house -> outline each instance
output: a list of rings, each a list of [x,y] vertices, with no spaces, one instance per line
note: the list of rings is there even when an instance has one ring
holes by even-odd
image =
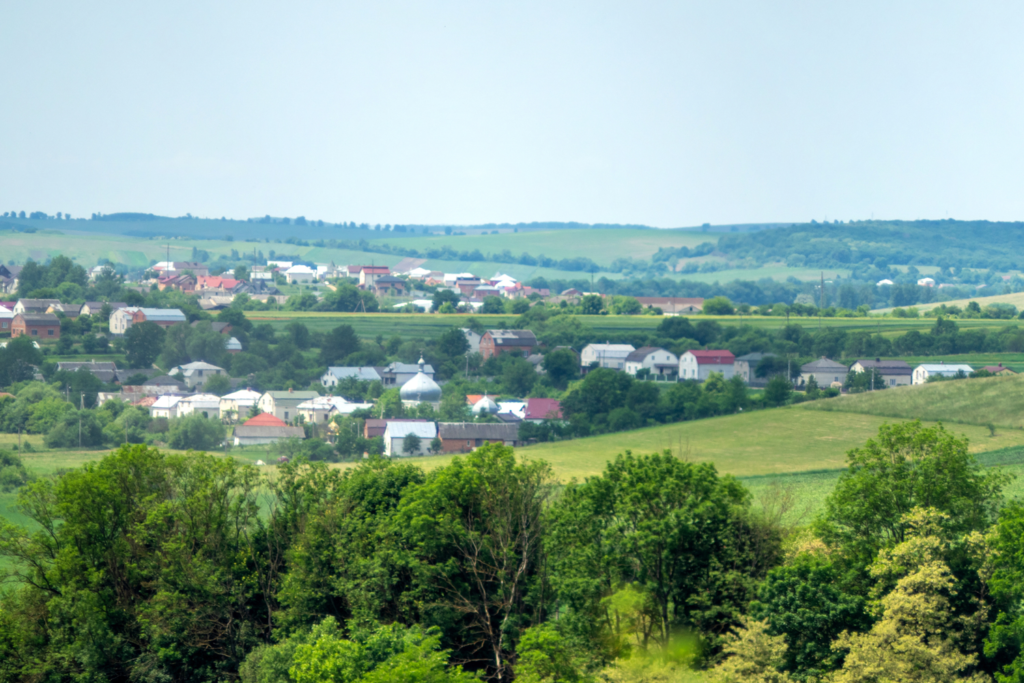
[[[376,278],[371,288],[378,296],[399,296],[405,294],[405,281],[392,275],[385,275]]]
[[[429,364],[425,364],[422,358],[417,364],[408,363],[394,362],[382,368],[378,371],[385,387],[396,386],[403,386],[421,372],[432,380],[435,374],[433,367]]]
[[[227,341],[225,345],[225,350],[230,354],[236,354],[242,351],[243,349],[241,342],[235,337],[230,337]]]
[[[162,309],[131,307],[125,307],[112,312],[109,322],[110,333],[117,335],[123,335],[134,324],[144,322],[151,322],[165,329],[175,324],[188,321],[186,317],[179,309]]]
[[[479,447],[489,443],[498,443],[514,447],[520,444],[518,435],[519,425],[516,421],[507,423],[441,423],[437,424],[438,434],[442,443],[442,453],[468,453]]]
[[[559,400],[547,398],[528,398],[526,402],[526,407],[523,418],[525,421],[534,422],[541,422],[547,420],[563,419],[562,411]]]
[[[876,286],[890,286],[895,285],[893,281],[889,279],[882,279],[876,283]]]
[[[635,297],[644,309],[661,309],[663,316],[674,316],[695,314],[703,311],[704,298],[670,297]]]
[[[705,381],[713,371],[722,374],[725,379],[729,379],[735,374],[735,356],[727,350],[690,350],[681,355],[679,361],[679,380],[688,380]]]
[[[60,314],[69,319],[75,319],[80,316],[83,305],[81,304],[58,303],[52,305],[47,308],[46,313]]]
[[[337,367],[333,366],[328,368],[327,372],[321,377],[321,383],[324,387],[331,388],[337,386],[338,382],[347,378],[354,378],[360,381],[383,381],[381,376],[377,369],[369,366],[361,367]]]
[[[220,397],[212,394],[195,394],[193,395],[181,398],[177,405],[179,417],[184,417],[192,415],[200,415],[205,418],[220,418]]]
[[[49,339],[60,339],[60,321],[56,315],[45,313],[19,313],[14,316],[11,325],[11,337],[13,338],[25,335],[33,337]]]
[[[7,335],[11,334],[11,327],[15,315],[12,310],[1,305],[0,306],[0,334]]]
[[[359,272],[359,288],[366,289],[372,288],[377,278],[390,275],[390,269],[385,266],[378,267],[376,266],[363,266]]]
[[[428,454],[432,441],[437,435],[437,425],[433,422],[407,422],[389,421],[384,433],[384,454],[389,457],[408,456],[419,456]],[[406,436],[415,435],[419,441],[418,447],[413,452],[406,452],[405,446]]]
[[[152,418],[158,418],[173,419],[178,416],[178,404],[183,397],[175,395],[166,395],[158,397],[156,401],[150,406],[150,414]]]
[[[930,377],[954,377],[961,373],[968,375],[973,372],[973,368],[967,364],[951,364],[940,363],[936,364],[922,364],[913,369],[912,384],[917,385],[926,383]]]
[[[306,422],[313,423],[325,423],[329,421],[332,410],[337,413],[341,411],[342,407],[350,403],[342,397],[328,396],[317,396],[317,397],[300,403],[297,407],[298,413]]]
[[[140,387],[142,392],[147,395],[159,396],[167,394],[181,394],[186,392],[186,388],[185,384],[172,377],[165,375],[157,375],[145,381]]]
[[[160,291],[164,291],[168,289],[189,293],[194,292],[196,286],[197,278],[191,274],[183,273],[159,278],[157,282],[157,286]]]
[[[191,389],[204,385],[209,378],[216,375],[227,374],[223,368],[201,361],[196,361],[170,369],[168,375],[172,377],[180,373],[184,377],[184,381],[187,387]]]
[[[248,389],[243,389],[227,394],[220,398],[219,409],[221,418],[233,422],[247,417],[262,395],[261,393]]]
[[[498,415],[510,415],[514,417],[518,420],[522,420],[524,418],[526,409],[526,403],[521,401],[511,401],[509,402],[498,402]]]
[[[234,278],[219,276],[198,276],[196,279],[195,289],[199,291],[211,289],[216,289],[230,291],[239,285],[242,281]]]
[[[283,272],[288,284],[310,284],[316,280],[316,271],[309,267],[304,265],[294,265]]]
[[[625,359],[625,372],[635,377],[642,368],[649,371],[648,376],[659,378],[675,377],[679,369],[679,358],[671,352],[657,347],[642,347],[628,354]]]
[[[87,302],[82,306],[81,315],[95,316],[100,314],[104,306],[109,306],[111,312],[127,307],[127,304],[123,302],[94,302]]]
[[[478,278],[473,277],[473,278],[455,280],[454,286],[460,293],[462,297],[467,298],[472,297],[474,291],[481,286],[487,283]]]
[[[286,391],[268,391],[260,398],[257,405],[262,412],[271,414],[278,418],[287,422],[294,419],[298,414],[298,405],[303,402],[320,396],[316,391],[295,391],[290,389]]]
[[[50,307],[56,305],[60,305],[61,301],[54,299],[20,299],[13,308],[14,314],[25,313],[41,314],[46,312]]]
[[[481,335],[468,328],[461,328],[461,330],[466,337],[467,341],[469,344],[469,353],[479,353],[480,351]]]
[[[581,367],[584,373],[594,368],[606,368],[616,370],[624,370],[627,357],[637,349],[630,344],[592,343],[583,348],[580,355]]]
[[[531,330],[487,330],[480,340],[480,352],[484,360],[503,353],[516,352],[525,357],[529,356],[538,345],[537,337]]]
[[[13,293],[17,291],[19,287],[19,279],[22,266],[13,266],[15,265],[6,266],[0,263],[0,293]]]
[[[776,354],[768,353],[753,352],[736,358],[734,365],[734,373],[740,376],[746,384],[767,384],[767,378],[757,378],[756,373],[757,367],[764,358],[769,357],[774,357]]]
[[[388,424],[394,422],[415,422],[422,423],[428,420],[418,418],[382,419],[370,418],[365,420],[363,428],[363,437],[366,439],[376,438],[384,435]]]
[[[980,369],[995,375],[1012,375],[1017,374],[1008,368],[1003,366],[1001,362],[996,366],[985,366]]]
[[[158,273],[160,277],[170,277],[188,272],[195,277],[205,276],[209,276],[209,268],[200,262],[168,262],[164,261],[156,264],[152,266],[152,270]]]
[[[93,374],[96,378],[105,383],[116,382],[119,378],[119,372],[114,362],[100,362],[91,361],[87,362],[57,362],[57,372],[76,372],[83,369]]]
[[[885,360],[875,359],[873,360],[859,360],[850,366],[850,372],[860,373],[873,369],[884,385],[889,387],[910,385],[912,381],[913,369],[903,360]]]
[[[235,427],[233,435],[234,446],[246,446],[272,444],[285,439],[292,438],[305,439],[305,431],[300,427],[290,427],[282,420],[269,413],[263,413],[248,420],[241,425]]]
[[[233,329],[231,324],[227,322],[214,321],[210,321],[211,329],[215,332],[222,334],[229,334]],[[204,321],[197,320],[192,322],[191,325],[194,329],[199,323]]]
[[[805,386],[813,375],[819,387],[830,387],[835,383],[844,384],[849,370],[845,365],[822,357],[820,359],[801,366],[800,384]]]
[[[925,287],[935,287],[935,280],[929,277],[925,277],[921,278],[917,281],[917,285]]]

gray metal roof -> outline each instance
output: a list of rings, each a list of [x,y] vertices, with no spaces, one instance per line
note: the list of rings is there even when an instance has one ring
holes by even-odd
[[[362,367],[340,367],[329,367],[327,372],[339,380],[349,377],[353,377],[361,381],[380,381],[381,377],[375,368],[370,366]],[[414,368],[413,372],[418,371],[418,366]]]
[[[802,372],[833,372],[837,371],[848,372],[847,366],[825,358],[820,359],[804,365],[800,368]]]
[[[488,330],[487,333],[491,336],[496,346],[536,346],[538,342],[534,333],[529,330]]]
[[[439,436],[443,439],[460,439],[471,440],[480,439],[498,441],[518,441],[519,423],[438,423]]]

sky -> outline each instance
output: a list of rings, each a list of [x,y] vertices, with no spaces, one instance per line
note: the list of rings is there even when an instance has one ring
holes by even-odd
[[[781,221],[938,218],[1024,220],[1024,43],[1019,39],[1024,3],[992,2],[588,2],[337,2],[40,2],[4,3],[0,37],[0,210],[63,212],[76,216],[127,211],[208,217],[298,216],[335,222],[458,224],[545,221],[645,224],[660,227]]]

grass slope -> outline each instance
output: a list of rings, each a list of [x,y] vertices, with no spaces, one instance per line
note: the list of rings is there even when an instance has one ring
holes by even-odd
[[[977,302],[982,308],[990,304],[997,303],[1006,303],[1014,305],[1019,309],[1024,308],[1024,292],[1008,294],[976,297],[925,304],[916,304],[914,307],[923,312],[930,310],[944,304],[947,306],[957,306],[963,309],[971,301]],[[886,309],[879,309],[879,313],[890,312],[891,308]]]
[[[814,412],[853,413],[908,419],[917,419],[979,425],[991,423],[1000,427],[1019,429],[1024,428],[1024,376],[1018,375],[935,383],[888,389],[881,391],[846,396],[807,404],[807,409]]]

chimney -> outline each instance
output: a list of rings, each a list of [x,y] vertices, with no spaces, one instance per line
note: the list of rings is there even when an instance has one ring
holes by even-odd
[[[293,388],[289,388],[288,391],[289,393],[293,393]]]

